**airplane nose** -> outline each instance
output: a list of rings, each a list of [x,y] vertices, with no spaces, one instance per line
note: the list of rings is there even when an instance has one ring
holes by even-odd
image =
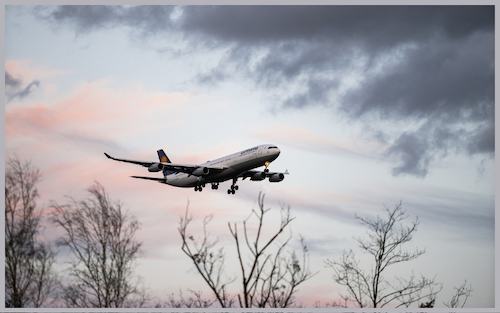
[[[281,151],[279,150],[281,149],[275,148],[277,149],[273,149],[273,160],[275,160],[279,156]]]

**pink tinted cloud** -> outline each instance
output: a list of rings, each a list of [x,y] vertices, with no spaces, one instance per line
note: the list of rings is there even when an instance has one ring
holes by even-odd
[[[57,126],[58,120],[46,106],[38,105],[35,107],[26,108],[22,107],[15,109],[7,108],[5,112],[5,131],[6,139],[8,140],[13,137],[18,137],[23,134],[31,128],[51,128]]]
[[[113,198],[121,199],[132,211],[130,212],[142,220],[147,220],[146,229],[160,229],[158,222],[165,213],[162,204],[158,199],[158,195],[167,196],[172,193],[175,188],[153,183],[140,185],[140,181],[128,177],[131,175],[144,174],[144,168],[111,162],[103,154],[104,148],[116,146],[116,139],[125,138],[132,132],[144,131],[143,126],[139,129],[129,126],[139,119],[146,120],[151,111],[167,110],[177,112],[187,109],[175,105],[190,97],[184,94],[147,93],[140,90],[117,90],[109,87],[109,82],[102,81],[91,83],[82,83],[74,92],[53,103],[40,102],[30,106],[13,102],[5,109],[6,153],[8,157],[16,154],[23,160],[32,160],[33,165],[41,169],[44,176],[39,188],[41,197],[40,206],[49,207],[52,200],[62,203],[69,201],[65,196],[70,196],[78,199],[86,196],[85,191],[95,180],[103,184]],[[178,206],[183,208],[186,202],[182,201]],[[169,201],[170,206],[175,201]]]
[[[31,60],[24,59],[22,60],[10,60],[5,63],[5,71],[10,73],[14,78],[23,80],[24,81],[31,81],[37,79],[42,79],[50,77],[64,75],[69,74],[69,72],[63,70],[50,68],[46,66],[40,65],[34,65]]]
[[[175,105],[190,97],[185,94],[151,94],[143,93],[139,90],[133,91],[116,90],[108,87],[109,82],[104,81],[89,83],[83,83],[71,94],[54,103],[40,103],[27,107],[12,105],[5,109],[6,140],[9,141],[22,136],[42,137],[46,140],[54,136],[60,139],[80,141],[84,144],[89,142],[106,140],[106,137],[123,138],[132,133],[145,132],[153,126],[159,127],[158,114],[151,114],[151,112],[171,111],[178,112],[183,106]],[[129,127],[138,123],[142,125],[150,125],[150,127]]]

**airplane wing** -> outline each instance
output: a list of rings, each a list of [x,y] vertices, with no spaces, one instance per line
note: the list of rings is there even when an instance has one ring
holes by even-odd
[[[125,162],[140,165],[144,167],[149,167],[154,164],[161,163],[165,169],[172,171],[181,172],[190,174],[194,172],[196,169],[206,167],[211,171],[218,172],[223,170],[227,167],[222,167],[204,166],[188,164],[171,163],[161,162],[148,162],[131,160],[121,159],[116,158],[112,157],[106,153],[104,153],[107,158],[117,161]]]
[[[146,162],[140,161],[128,160],[115,158],[110,156],[109,154],[105,153],[104,153],[107,158],[117,161],[125,162],[135,164],[141,165],[145,167],[148,167],[155,163],[157,162]]]

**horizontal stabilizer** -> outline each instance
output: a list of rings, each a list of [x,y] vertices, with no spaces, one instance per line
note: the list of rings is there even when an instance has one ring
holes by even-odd
[[[157,181],[162,183],[166,183],[166,179],[164,178],[147,177],[139,176],[130,176],[133,178],[143,179]]]

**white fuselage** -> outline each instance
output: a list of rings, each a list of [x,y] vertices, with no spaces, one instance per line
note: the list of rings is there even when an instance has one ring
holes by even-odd
[[[166,176],[166,184],[179,187],[192,187],[203,183],[222,182],[231,179],[244,172],[264,165],[268,162],[274,161],[279,155],[280,151],[276,146],[270,145],[261,145],[248,149],[201,164],[200,166],[224,167],[224,170],[214,174],[210,173],[205,176],[196,176],[180,172],[174,173]]]

